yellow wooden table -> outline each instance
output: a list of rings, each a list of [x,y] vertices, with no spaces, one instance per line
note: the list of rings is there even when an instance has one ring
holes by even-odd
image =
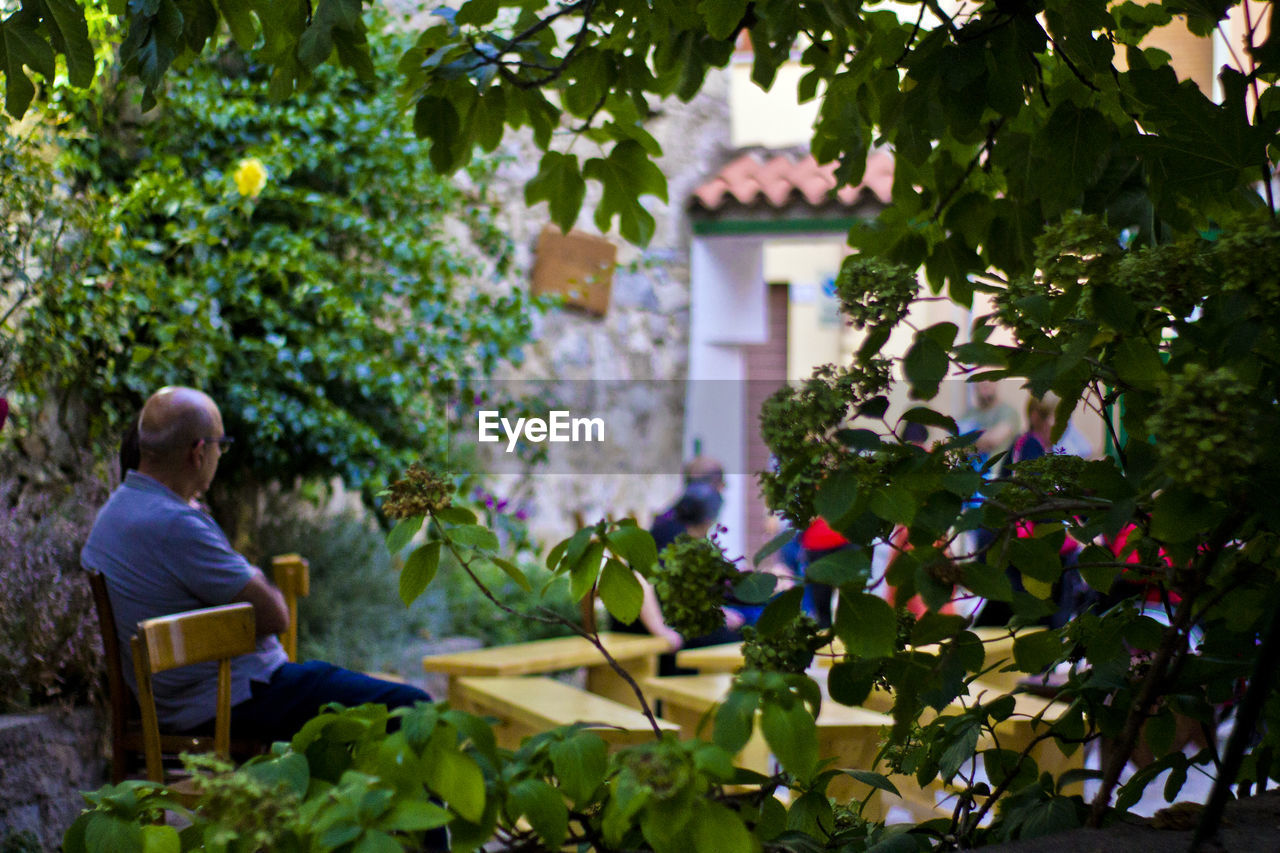
[[[463,677],[456,679],[450,698],[455,707],[483,716],[497,717],[495,733],[499,746],[516,750],[524,738],[558,726],[582,723],[612,746],[618,746],[653,741],[656,736],[648,719],[642,713],[620,703],[548,677],[530,676],[498,677]],[[680,727],[666,720],[657,720],[662,732],[676,732]]]
[[[639,703],[630,687],[605,661],[598,649],[583,637],[572,636],[423,657],[425,671],[448,675],[447,697],[453,701],[457,679],[464,676],[502,677],[541,674],[582,667],[587,668],[587,690],[636,708]],[[657,656],[669,648],[664,640],[653,636],[621,633],[601,633],[600,638],[608,652],[639,682],[657,672]]]

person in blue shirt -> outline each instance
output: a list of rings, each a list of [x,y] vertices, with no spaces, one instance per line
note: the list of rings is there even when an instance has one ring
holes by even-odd
[[[138,422],[138,461],[100,511],[80,557],[85,567],[103,574],[116,619],[126,679],[135,691],[129,641],[139,621],[190,610],[242,601],[253,605],[259,642],[254,652],[232,660],[232,736],[268,740],[287,740],[327,702],[352,706],[370,702],[398,707],[431,700],[427,693],[409,685],[380,680],[319,661],[290,664],[276,636],[288,626],[288,614],[282,594],[259,569],[234,550],[216,522],[192,502],[209,488],[232,438],[225,433],[220,412],[211,397],[193,388],[167,387],[156,392],[145,404]],[[153,681],[160,725],[168,731],[198,733],[211,731],[215,714],[216,664],[205,664],[158,674]]]

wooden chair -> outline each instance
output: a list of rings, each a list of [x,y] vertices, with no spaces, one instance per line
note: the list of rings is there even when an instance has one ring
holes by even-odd
[[[237,603],[147,620],[139,624],[137,633],[132,640],[132,652],[142,719],[142,730],[148,778],[156,782],[164,782],[161,741],[152,687],[152,675],[193,664],[216,661],[218,665],[217,700],[213,748],[220,755],[229,759],[231,752],[231,659],[252,652],[256,646],[254,609],[249,603]]]
[[[139,706],[126,684],[116,624],[104,577],[99,572],[87,571],[97,613],[107,672],[111,750],[112,782],[117,785],[128,776],[134,763],[144,755],[144,741]],[[208,752],[213,750],[213,739],[206,737],[162,733],[159,737],[161,753],[173,755],[183,752]],[[231,755],[248,757],[262,752],[270,745],[256,740],[236,739],[231,742]]]
[[[287,630],[278,636],[290,662],[297,662],[298,606],[298,598],[309,596],[310,588],[309,562],[299,554],[291,553],[275,556],[271,561],[273,580],[284,596],[288,611],[289,623]]]

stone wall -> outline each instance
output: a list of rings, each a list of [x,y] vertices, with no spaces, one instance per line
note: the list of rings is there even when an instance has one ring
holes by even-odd
[[[677,462],[658,466],[647,474],[613,473],[608,465],[594,466],[589,474],[496,477],[497,492],[526,508],[534,534],[549,544],[570,533],[576,517],[590,523],[604,516],[637,515],[642,524],[675,499],[680,487],[678,461],[692,452],[682,445],[684,418],[684,383],[688,374],[690,283],[687,201],[693,189],[717,171],[731,152],[727,72],[711,71],[702,92],[690,103],[662,102],[659,116],[648,128],[665,152],[658,163],[668,180],[668,203],[646,200],[657,224],[653,241],[643,249],[626,244],[617,234],[606,234],[619,248],[610,307],[602,318],[566,309],[540,318],[523,366],[504,377],[592,381],[610,386],[611,417],[633,432],[618,453],[631,453],[641,444],[645,453]],[[516,286],[528,286],[538,235],[549,219],[547,205],[525,206],[523,184],[537,172],[539,154],[526,138],[516,138],[503,149],[511,161],[499,171],[507,229],[516,245]],[[593,215],[599,188],[591,187],[576,227],[595,234]],[[565,135],[581,162],[596,154],[593,142]],[[647,382],[650,393],[627,393],[618,380]],[[617,471],[629,467],[619,457]]]
[[[37,835],[46,850],[59,850],[62,835],[85,805],[78,791],[98,789],[107,781],[108,764],[104,749],[104,728],[102,719],[93,709],[79,708],[66,711],[52,710],[41,713],[0,716],[0,841],[25,831]]]

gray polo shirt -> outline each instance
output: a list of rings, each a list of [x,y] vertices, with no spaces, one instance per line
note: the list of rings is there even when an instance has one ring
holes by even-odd
[[[119,636],[126,681],[136,691],[129,643],[138,623],[150,618],[230,603],[245,587],[254,573],[249,563],[231,547],[223,531],[209,516],[183,501],[176,493],[152,478],[132,470],[99,512],[81,556],[83,565],[104,574]],[[153,683],[158,719],[164,728],[181,732],[213,719],[216,714],[216,663],[207,663],[156,674]],[[287,658],[276,636],[260,637],[256,652],[235,658],[232,667],[232,705],[251,698],[251,681],[267,681]]]

